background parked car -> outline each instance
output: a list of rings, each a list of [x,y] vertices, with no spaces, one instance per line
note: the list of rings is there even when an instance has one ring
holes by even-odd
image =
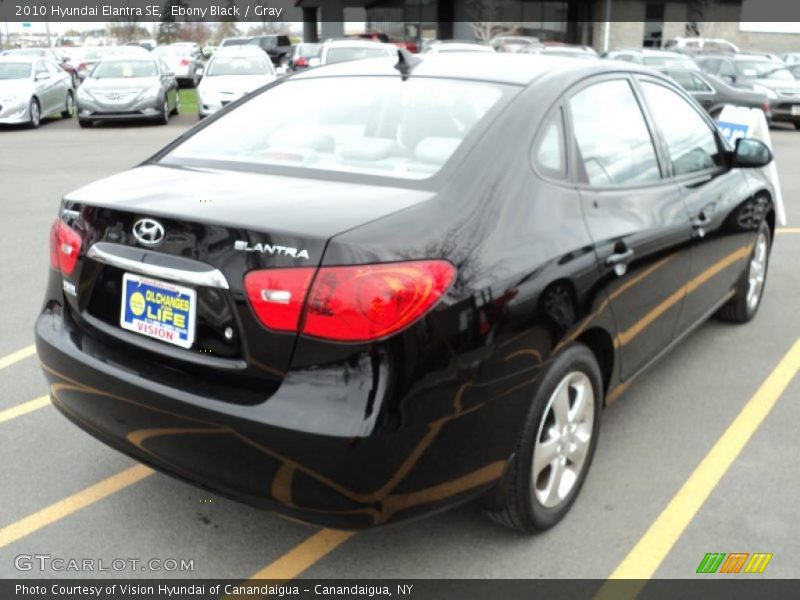
[[[335,40],[326,42],[321,45],[319,57],[310,59],[310,66],[324,65],[376,57],[396,56],[398,49],[392,45],[364,40]]]
[[[111,121],[144,119],[155,120],[163,124],[167,124],[170,114],[177,114],[179,102],[178,85],[174,74],[165,62],[157,57],[149,54],[143,56],[137,53],[127,56],[111,56],[100,61],[78,90],[77,96],[78,120],[81,127],[91,126],[95,121]]]
[[[291,54],[292,46],[290,38],[285,35],[260,35],[252,37],[248,43],[256,46],[262,49],[270,58],[274,65],[285,66],[288,61]]]
[[[740,52],[738,47],[725,39],[715,38],[689,37],[676,37],[668,40],[664,43],[664,48],[681,52],[688,54],[709,53],[727,53],[732,54]]]
[[[221,42],[219,47],[224,47],[238,45],[244,45],[250,42],[251,38],[247,36],[240,36],[238,37],[232,37],[224,38]]]
[[[65,119],[73,116],[75,102],[71,76],[53,61],[35,56],[19,55],[0,56],[0,124],[16,124],[27,123],[34,128],[39,126],[41,118],[60,113]]]
[[[613,50],[605,54],[603,58],[618,60],[640,64],[654,68],[665,68],[685,70],[700,70],[696,63],[688,56],[675,52],[660,50],[654,50],[645,48],[633,49],[626,48]]]
[[[358,38],[384,43],[389,43],[413,53],[417,53],[419,50],[419,43],[415,40],[404,40],[393,38],[383,32],[368,32],[357,35]]]
[[[725,105],[732,105],[753,108],[758,108],[764,111],[768,121],[772,119],[770,102],[765,94],[742,88],[736,88],[713,76],[696,70],[685,70],[669,68],[659,70],[673,79],[686,91],[696,99],[713,117],[717,117]]]
[[[721,55],[699,56],[694,59],[703,71],[715,75],[737,87],[747,88],[764,93],[769,99],[773,121],[792,122],[796,128],[800,130],[800,83],[781,61],[771,59],[763,55],[739,53],[731,56]]]
[[[800,52],[795,52],[791,53],[787,53],[779,55],[780,59],[788,65],[799,64],[800,62]]]
[[[73,87],[77,87],[80,83],[76,67],[67,60],[64,56],[49,48],[26,48],[24,49],[18,49],[8,50],[2,53],[2,55],[23,55],[41,57],[49,60],[59,65],[59,67],[69,73],[72,80]]]
[[[173,73],[180,84],[192,87],[196,86],[197,82],[198,52],[194,50],[192,45],[182,44],[175,44],[166,46],[160,46],[153,51],[154,55],[163,60]]]
[[[503,52],[512,53],[520,51],[522,48],[533,47],[543,47],[541,42],[537,37],[519,36],[499,36],[492,39],[489,44],[496,52]]]
[[[795,78],[796,79],[800,80],[800,63],[794,63],[796,64],[791,64],[787,66],[787,68],[792,74]]]
[[[310,67],[309,61],[313,58],[318,57],[321,49],[321,45],[316,43],[299,43],[294,46],[287,65],[287,70],[292,71],[297,71]]]
[[[552,56],[560,56],[572,58],[594,60],[599,59],[599,56],[593,48],[586,46],[559,44],[552,44],[550,45],[544,45],[538,48],[532,46],[519,50],[520,53],[531,54],[538,54]]]
[[[275,67],[270,59],[259,49],[245,44],[245,46],[234,46],[220,49],[209,62],[198,85],[199,118],[205,117],[246,94],[276,79]]]
[[[149,51],[154,50],[158,45],[156,41],[151,39],[152,40],[143,40],[128,42],[125,46],[137,46]]]
[[[475,52],[482,53],[492,53],[496,51],[490,46],[472,42],[452,41],[443,40],[429,43],[422,52],[431,54]]]

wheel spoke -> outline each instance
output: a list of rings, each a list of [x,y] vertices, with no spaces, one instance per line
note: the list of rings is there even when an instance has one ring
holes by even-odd
[[[562,498],[560,492],[561,482],[565,472],[565,465],[561,459],[556,459],[551,466],[551,470],[548,483],[546,490],[545,505],[551,506],[558,503]]]
[[[567,457],[571,462],[576,470],[579,471],[587,455],[591,438],[590,434],[579,434],[574,437],[574,441],[569,446],[566,453]]]
[[[536,481],[543,470],[554,461],[558,455],[559,440],[558,435],[546,441],[537,444],[534,452],[533,473],[534,482]]]
[[[568,423],[569,407],[570,403],[569,398],[569,386],[565,381],[560,384],[555,393],[552,403],[552,409],[556,426],[559,430]]]

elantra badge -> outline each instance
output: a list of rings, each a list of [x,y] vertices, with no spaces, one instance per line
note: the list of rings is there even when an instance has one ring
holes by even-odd
[[[237,240],[234,244],[234,250],[240,251],[251,252],[268,253],[274,255],[279,255],[287,256],[298,259],[304,259],[309,260],[309,255],[306,249],[299,250],[292,247],[288,247],[258,243],[251,246],[247,241],[241,240]]]
[[[141,244],[148,247],[156,246],[162,242],[165,236],[165,230],[162,224],[153,219],[148,218],[144,218],[137,221],[133,226],[133,234],[136,240]]]

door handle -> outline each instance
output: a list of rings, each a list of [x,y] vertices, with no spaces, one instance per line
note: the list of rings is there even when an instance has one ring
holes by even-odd
[[[613,266],[622,264],[628,261],[634,254],[634,249],[626,249],[626,250],[612,254],[606,258],[606,266]]]

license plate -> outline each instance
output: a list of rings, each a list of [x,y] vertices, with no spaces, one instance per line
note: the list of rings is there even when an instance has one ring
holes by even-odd
[[[196,307],[196,290],[166,282],[155,280],[129,273],[124,273],[123,278],[122,298],[120,326],[124,329],[171,344],[185,348],[190,348],[194,342]]]
[[[800,105],[793,105],[791,108],[791,112],[792,116],[800,116]]]

